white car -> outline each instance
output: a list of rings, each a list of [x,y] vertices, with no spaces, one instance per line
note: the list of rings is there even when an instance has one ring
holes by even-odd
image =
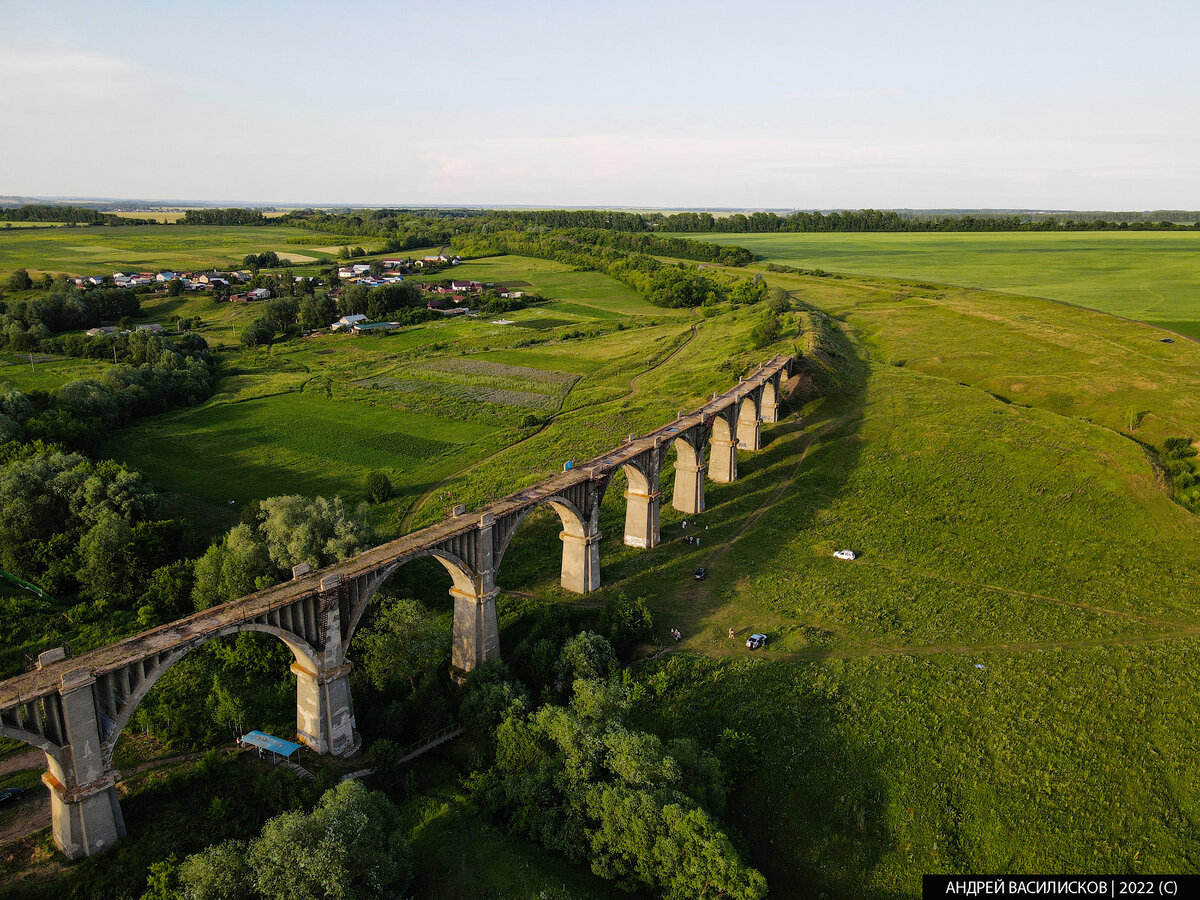
[[[756,634],[751,635],[746,642],[746,646],[751,650],[759,649],[764,646],[767,641],[767,636],[764,634]]]
[[[856,555],[853,550],[845,549],[834,552],[833,555],[836,559],[852,561],[856,559]]]

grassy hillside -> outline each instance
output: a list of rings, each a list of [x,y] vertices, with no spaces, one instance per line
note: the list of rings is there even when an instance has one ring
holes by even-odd
[[[746,247],[766,260],[804,268],[963,285],[1060,300],[1151,323],[1200,339],[1200,232],[1194,232],[906,234],[704,234],[703,240]]]
[[[787,314],[780,343],[756,350],[749,335],[762,310],[737,308],[709,317],[663,314],[606,283],[511,258],[473,262],[467,272],[558,285],[557,310],[521,310],[513,327],[459,320],[416,327],[384,339],[324,337],[231,357],[219,394],[202,407],[153,419],[113,438],[108,451],[148,471],[184,508],[216,529],[236,515],[243,500],[285,489],[353,493],[370,467],[392,472],[401,494],[379,517],[393,531],[427,523],[454,501],[477,505],[669,419],[779,348],[819,353],[825,396],[789,405],[784,421],[764,428],[764,449],[740,454],[737,483],[707,486],[708,510],[689,521],[701,544],[683,544],[679,513],[663,508],[664,545],[650,552],[623,546],[622,476],[609,487],[601,512],[602,590],[581,599],[558,587],[559,522],[552,512],[526,518],[499,570],[501,618],[520,600],[595,604],[616,591],[648,597],[660,639],[638,671],[649,688],[636,713],[645,727],[712,745],[725,727],[751,734],[761,751],[757,767],[736,782],[727,818],[747,860],[767,874],[773,897],[919,895],[921,872],[1194,871],[1200,712],[1192,684],[1200,662],[1200,532],[1196,518],[1171,500],[1145,448],[1170,436],[1200,437],[1200,344],[1162,344],[1162,330],[1043,300],[866,276],[843,279],[767,274],[806,309]],[[527,896],[558,882],[558,869],[527,846],[487,832],[450,790],[414,805],[439,849],[421,850],[417,892],[436,897],[453,870],[456,896]],[[563,896],[591,895],[595,886],[563,876]],[[770,635],[768,649],[751,655],[743,641],[754,630]],[[830,556],[845,546],[861,554],[852,564]],[[670,498],[671,465],[661,483]]]

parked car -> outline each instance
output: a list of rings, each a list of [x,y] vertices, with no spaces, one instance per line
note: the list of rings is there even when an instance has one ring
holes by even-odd
[[[852,561],[856,559],[856,555],[853,550],[846,549],[840,550],[833,553],[834,557],[841,560],[847,560]]]
[[[693,576],[695,580],[701,580],[705,579],[707,575],[707,571],[705,567],[701,567],[696,569]]]
[[[20,800],[24,794],[24,789],[14,787],[8,788],[0,789],[0,806],[4,806],[14,804]]]
[[[763,647],[767,641],[767,635],[757,633],[752,635],[747,639],[746,646],[753,651]]]

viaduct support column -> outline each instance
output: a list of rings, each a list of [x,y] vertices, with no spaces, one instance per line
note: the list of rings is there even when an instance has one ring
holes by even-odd
[[[461,685],[468,673],[488,659],[499,657],[499,642],[496,603],[498,592],[495,582],[494,545],[494,515],[488,513],[481,516],[478,527],[478,554],[476,562],[480,573],[468,581],[465,574],[455,577],[455,586],[449,591],[454,602],[451,677]]]
[[[345,657],[342,643],[339,600],[342,587],[340,576],[331,576],[322,581],[318,610],[322,624],[324,647],[317,660],[299,659],[290,667],[297,679],[297,733],[300,740],[316,752],[342,757],[354,756],[361,748],[361,738],[357,731],[349,680],[352,664]]]
[[[704,488],[706,466],[677,460],[675,470],[675,478],[672,502],[674,508],[684,513],[695,514],[703,511],[705,507]]]
[[[737,429],[738,443],[738,448],[756,451],[761,449],[761,421],[752,410],[750,416],[745,418],[739,418]]]
[[[60,850],[71,860],[93,855],[108,849],[127,833],[116,792],[113,772],[104,762],[95,700],[92,687],[95,681],[89,670],[80,668],[62,676],[60,692],[63,716],[69,745],[63,749],[61,760],[47,753],[48,770],[42,777],[50,792],[53,837]]]
[[[624,542],[628,546],[650,549],[660,544],[660,528],[659,521],[661,492],[653,489],[646,493],[628,489],[624,495],[627,501],[627,507]]]
[[[599,530],[588,530],[584,535],[575,535],[564,531],[559,534],[563,545],[561,584],[564,589],[577,593],[587,593],[597,589],[600,585],[599,543],[601,538]]]
[[[465,678],[466,674],[487,660],[499,656],[498,623],[496,609],[497,590],[493,587],[486,592],[468,593],[451,587],[450,594],[454,601],[453,638],[451,669],[453,678],[461,683]]]
[[[761,421],[765,423],[774,423],[778,421],[778,406],[777,402],[770,400],[764,397],[762,404],[761,417]]]
[[[737,450],[740,443],[735,439],[724,439],[713,437],[711,441],[709,477],[715,482],[722,483],[733,483],[737,477]]]

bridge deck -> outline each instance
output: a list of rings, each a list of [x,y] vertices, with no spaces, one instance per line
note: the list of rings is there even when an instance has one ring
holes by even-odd
[[[538,504],[571,486],[612,472],[655,444],[656,440],[667,442],[694,425],[701,424],[754,391],[786,365],[790,357],[778,356],[762,366],[749,378],[684,417],[573,468],[458,517],[451,518],[406,535],[321,570],[195,614],[191,616],[0,682],[0,709],[56,692],[64,674],[85,667],[98,675],[206,637],[317,592],[322,579],[334,573],[353,578],[416,555],[427,548],[474,529],[482,516],[491,513],[497,518]]]

